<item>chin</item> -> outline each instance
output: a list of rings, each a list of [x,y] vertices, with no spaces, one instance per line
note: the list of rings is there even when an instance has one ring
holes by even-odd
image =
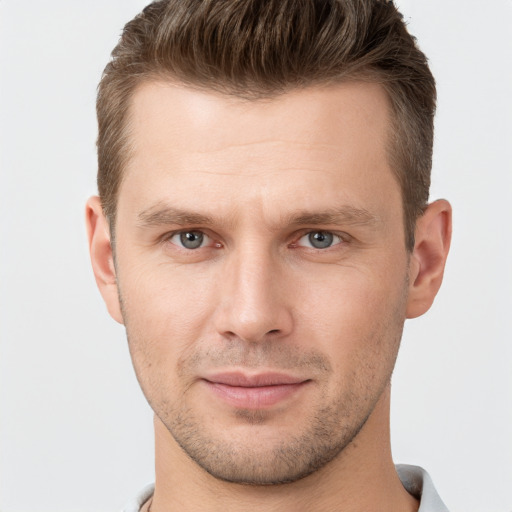
[[[197,428],[205,422],[172,423],[167,428],[174,439],[189,458],[210,475],[221,481],[244,485],[263,486],[281,485],[298,481],[314,473],[341,455],[365,423],[366,419],[349,426],[340,426],[339,418],[324,416],[321,421],[318,417],[305,423],[301,430],[296,423],[285,429],[272,426],[267,420],[265,411],[247,411],[241,410],[237,412],[237,418],[245,420],[245,424],[229,430],[230,434],[228,438],[224,433],[218,433]]]

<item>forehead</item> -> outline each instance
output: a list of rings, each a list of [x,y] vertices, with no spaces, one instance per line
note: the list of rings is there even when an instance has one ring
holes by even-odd
[[[141,84],[134,92],[129,109],[129,121],[132,143],[147,143],[150,136],[152,144],[163,143],[163,150],[170,150],[168,137],[172,135],[172,150],[182,149],[203,151],[218,150],[227,145],[256,143],[284,137],[306,143],[329,145],[338,145],[341,138],[348,142],[354,137],[360,138],[364,130],[368,140],[384,141],[389,123],[390,110],[387,94],[382,86],[375,83],[349,81],[328,86],[319,86],[296,90],[266,99],[247,100],[210,91],[203,91],[167,82],[152,81]],[[160,134],[159,140],[155,140],[155,134]]]
[[[127,194],[131,204],[143,209],[150,207],[152,202],[183,201],[188,209],[191,202],[210,202],[213,194],[222,195],[223,202],[217,200],[216,209],[256,204],[263,210],[275,209],[277,204],[285,205],[287,200],[301,194],[304,207],[317,208],[316,204],[307,204],[320,195],[325,202],[351,204],[366,208],[368,204],[353,204],[373,202],[387,187],[398,189],[388,163],[387,148],[390,113],[388,98],[382,87],[374,83],[352,82],[293,91],[270,99],[249,101],[216,93],[200,91],[160,81],[142,84],[134,93],[130,107],[129,126],[131,153],[119,194],[120,203]]]

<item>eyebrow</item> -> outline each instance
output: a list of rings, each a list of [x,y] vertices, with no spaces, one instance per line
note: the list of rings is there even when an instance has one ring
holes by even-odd
[[[287,216],[286,221],[292,225],[338,225],[362,226],[375,227],[381,223],[380,218],[368,210],[363,208],[359,208],[347,205],[319,212],[299,211]]]
[[[198,224],[203,225],[212,225],[214,222],[212,217],[194,212],[190,212],[169,206],[158,204],[140,212],[137,216],[138,221],[137,223],[139,227],[155,227],[165,225],[182,225],[182,226]]]
[[[349,206],[340,206],[340,207],[317,212],[312,212],[305,210],[298,210],[287,214],[280,220],[286,225],[297,226],[306,225],[311,226],[326,225],[363,226],[373,228],[382,222],[380,218],[366,209]],[[142,228],[155,227],[167,225],[189,226],[194,225],[210,226],[216,223],[214,218],[208,215],[197,213],[159,203],[149,208],[144,210],[137,215],[137,225]]]

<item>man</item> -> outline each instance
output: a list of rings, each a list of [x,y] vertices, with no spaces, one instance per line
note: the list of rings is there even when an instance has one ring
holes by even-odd
[[[127,25],[101,80],[98,97],[99,197],[90,198],[86,210],[93,271],[111,316],[126,327],[129,347],[138,380],[155,414],[156,482],[125,510],[160,512],[173,510],[330,511],[446,511],[427,474],[419,468],[392,465],[389,434],[390,381],[405,320],[427,312],[441,284],[451,233],[451,210],[446,200],[427,204],[432,151],[435,84],[424,58],[392,3],[381,0],[168,0],[153,3]]]

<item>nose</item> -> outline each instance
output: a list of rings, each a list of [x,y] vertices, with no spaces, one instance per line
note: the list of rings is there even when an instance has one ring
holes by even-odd
[[[227,339],[238,339],[251,343],[259,342],[271,339],[283,338],[291,333],[293,326],[292,308],[290,302],[291,298],[287,292],[285,270],[276,257],[268,250],[253,250],[236,253],[226,260],[218,290],[220,296],[216,316],[216,326],[217,332]]]

